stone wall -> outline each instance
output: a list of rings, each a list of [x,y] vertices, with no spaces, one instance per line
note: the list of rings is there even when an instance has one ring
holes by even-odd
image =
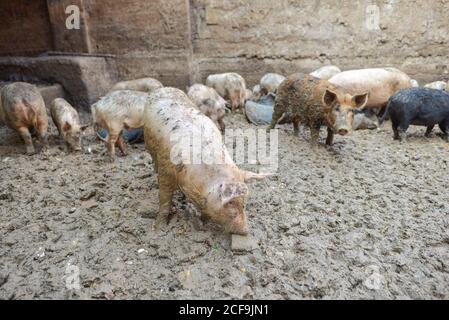
[[[252,1],[230,0],[191,0],[193,42],[195,59],[198,66],[200,79],[204,79],[209,73],[225,70],[239,70],[252,84],[265,73],[271,71],[288,74],[294,71],[310,71],[325,64],[335,64],[344,69],[362,68],[380,66],[397,66],[420,80],[432,80],[440,78],[448,78],[449,50],[449,0],[366,0],[350,1],[328,0],[305,0],[301,1],[287,0],[260,0]],[[379,30],[368,30],[366,22],[372,16],[367,13],[367,7],[374,4],[380,9]]]
[[[0,55],[33,55],[53,49],[51,28],[46,4],[46,0],[4,0],[0,2]]]
[[[335,64],[345,69],[385,66],[396,66],[422,82],[449,78],[448,61],[449,0],[365,0],[349,1],[327,0],[138,0],[16,0],[0,2],[1,29],[0,34],[0,55],[30,56],[49,51],[57,51],[65,55],[102,57],[107,60],[101,64],[114,69],[104,70],[106,78],[110,81],[150,76],[160,79],[164,84],[183,88],[190,83],[204,80],[207,74],[228,71],[240,72],[253,86],[265,72],[277,72],[285,75],[300,71],[307,72],[326,64]],[[81,10],[81,30],[69,30],[65,28],[65,8],[75,3]],[[368,19],[367,6],[376,4],[380,11],[379,30],[370,30],[365,26]],[[90,101],[94,95],[88,94],[83,101]]]

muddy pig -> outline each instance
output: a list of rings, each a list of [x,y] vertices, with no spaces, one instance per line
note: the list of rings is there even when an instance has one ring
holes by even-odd
[[[266,176],[241,170],[237,167],[231,158],[223,142],[221,133],[212,121],[198,110],[185,93],[175,88],[161,88],[150,95],[150,101],[144,111],[144,132],[146,149],[150,152],[158,176],[159,190],[159,213],[155,223],[156,228],[167,223],[171,209],[173,195],[176,190],[181,190],[189,200],[193,202],[200,212],[203,218],[211,220],[222,225],[227,232],[244,235],[248,233],[247,219],[244,208],[245,200],[248,195],[248,188],[244,182],[254,179],[260,179]],[[186,151],[191,155],[186,157],[182,154]],[[192,143],[197,144],[198,148],[192,148]],[[199,137],[201,141],[195,141],[195,137]]]
[[[89,126],[81,126],[78,113],[66,100],[61,98],[53,99],[50,109],[51,116],[57,128],[60,135],[66,143],[67,148],[76,151],[82,151],[81,142],[81,132],[85,130]]]
[[[138,79],[132,80],[119,82],[114,85],[110,91],[110,92],[114,91],[123,90],[130,90],[139,91],[143,92],[150,93],[157,89],[162,88],[163,86],[161,82],[155,79],[151,78],[140,78],[142,79]]]
[[[225,115],[226,111],[226,102],[214,89],[201,84],[195,84],[188,89],[188,96],[201,112],[207,116],[212,120],[217,123],[223,134],[225,131],[225,125],[223,119]]]
[[[36,134],[45,151],[48,146],[48,119],[45,104],[42,96],[34,85],[22,82],[17,82],[6,85],[1,89],[0,110],[0,119],[9,127],[17,131],[25,142],[26,150],[27,154],[35,154],[35,149],[32,140],[31,134]]]
[[[278,89],[278,93],[276,97],[273,116],[271,125],[268,129],[274,129],[276,124],[288,122],[293,122],[295,135],[299,135],[299,124],[301,123],[311,129],[311,141],[312,145],[316,145],[319,139],[320,127],[327,126],[328,130],[326,145],[333,145],[334,134],[347,135],[353,131],[353,127],[354,111],[363,109],[367,103],[369,97],[369,93],[365,93],[354,95],[349,94],[346,90],[340,87],[333,85],[326,80],[322,80],[309,75],[299,74],[294,74],[284,81]]]
[[[439,127],[443,133],[445,140],[449,142],[449,93],[441,90],[426,88],[408,88],[400,91],[391,97],[387,105],[387,111],[381,120],[382,123],[388,114],[392,123],[392,127],[394,132],[394,139],[401,140],[405,137],[405,133],[410,125],[427,126],[426,136],[430,136],[435,125],[439,125]]]
[[[244,108],[246,100],[246,83],[243,77],[236,73],[225,73],[221,74],[209,75],[206,81],[206,85],[216,90],[218,94],[228,101],[230,101],[232,112],[235,112],[239,107]]]
[[[377,114],[381,114],[385,108],[389,98],[398,91],[402,89],[412,87],[411,78],[406,74],[395,68],[374,68],[372,69],[366,69],[346,71],[338,74],[328,80],[333,84],[345,88],[350,94],[357,94],[361,92],[370,92],[369,100],[366,106],[366,109],[373,109]]]
[[[268,73],[262,77],[260,81],[260,85],[261,95],[266,95],[273,92],[275,95],[279,86],[286,78],[283,76],[279,74],[273,73]]]
[[[336,66],[330,65],[332,66],[325,66],[318,69],[311,73],[310,74],[310,75],[320,79],[327,80],[328,80],[337,74],[341,73],[341,70]]]
[[[128,129],[141,128],[143,125],[143,114],[144,108],[148,100],[148,93],[128,90],[121,90],[115,91],[102,98],[97,102],[91,106],[91,109],[95,131],[99,127],[108,131],[108,137],[106,143],[111,160],[115,159],[115,146],[117,145],[123,155],[126,155],[125,144],[123,136],[123,129]]]

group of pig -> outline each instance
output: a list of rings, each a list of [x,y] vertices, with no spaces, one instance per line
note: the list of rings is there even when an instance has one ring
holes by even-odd
[[[277,124],[293,123],[294,133],[298,135],[300,125],[310,128],[312,145],[316,146],[319,141],[320,127],[327,127],[326,145],[332,145],[335,134],[344,136],[352,133],[355,114],[363,110],[371,110],[383,120],[389,116],[392,122],[395,139],[402,139],[409,125],[427,126],[428,135],[437,123],[447,139],[449,139],[449,95],[444,88],[419,88],[417,82],[399,70],[392,68],[362,69],[342,72],[337,66],[327,66],[308,74],[297,73],[287,77],[271,73],[264,76],[252,90],[247,90],[245,79],[236,73],[229,73],[210,75],[204,84],[194,84],[184,92],[178,89],[165,87],[157,79],[145,78],[117,83],[109,92],[91,107],[94,130],[98,135],[99,127],[109,132],[105,141],[109,156],[114,160],[116,147],[125,155],[126,145],[123,135],[124,129],[143,128],[146,148],[152,157],[159,184],[159,213],[155,224],[157,228],[167,223],[171,212],[173,193],[179,189],[200,210],[202,217],[223,225],[228,232],[245,235],[248,231],[244,205],[249,190],[245,183],[253,179],[261,179],[267,176],[242,170],[236,166],[223,143],[222,136],[225,130],[224,118],[228,107],[232,113],[245,106],[246,100],[257,100],[269,94],[276,96],[271,124],[268,129],[274,129]],[[20,134],[25,143],[27,154],[35,153],[31,135],[36,135],[45,150],[48,145],[48,119],[44,100],[35,86],[20,81],[3,86],[0,93],[0,120]],[[50,107],[51,117],[68,148],[81,151],[81,132],[88,126],[82,126],[77,112],[66,100],[59,98],[53,101]],[[176,142],[170,137],[191,135],[199,132],[207,141],[201,144],[201,154],[211,154],[214,159],[205,163],[193,164],[179,157],[173,162],[173,152]],[[212,147],[220,152],[208,152]]]

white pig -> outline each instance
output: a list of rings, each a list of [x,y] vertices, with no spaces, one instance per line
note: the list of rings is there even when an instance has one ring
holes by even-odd
[[[273,92],[275,95],[279,86],[286,78],[283,76],[279,74],[273,73],[268,73],[261,78],[260,83],[260,87],[261,93],[262,95],[266,95]]]
[[[110,92],[114,91],[123,90],[130,90],[139,91],[143,92],[150,93],[157,89],[162,88],[163,86],[161,82],[155,79],[151,78],[140,78],[142,79],[138,79],[132,80],[119,82],[114,85],[111,89]]]
[[[385,108],[390,97],[398,91],[412,86],[411,79],[408,75],[395,68],[374,68],[372,69],[364,69],[347,71],[340,73],[329,79],[330,83],[340,86],[348,90],[351,94],[355,94],[359,92],[370,92],[368,104],[364,107],[367,109],[373,108],[378,112],[383,108]]]
[[[226,111],[226,101],[212,88],[206,86],[202,84],[193,84],[188,90],[188,96],[201,112],[207,116],[212,120],[217,123],[223,134],[225,130],[225,125],[223,119],[225,115]]]
[[[318,69],[311,73],[309,74],[317,78],[324,80],[328,80],[334,76],[339,73],[341,73],[341,70],[336,66],[331,65],[329,66],[325,66]]]
[[[107,146],[111,160],[115,159],[115,146],[117,145],[123,155],[126,155],[125,144],[122,133],[123,129],[140,128],[143,126],[143,113],[145,106],[148,101],[148,93],[128,90],[121,90],[115,91],[102,98],[97,102],[91,106],[93,121],[95,127],[99,127],[108,131]]]
[[[146,148],[150,153],[158,175],[159,189],[159,212],[155,225],[156,229],[167,223],[171,209],[174,192],[179,189],[191,200],[201,212],[202,216],[222,225],[229,232],[244,235],[248,233],[247,219],[244,209],[245,200],[248,194],[248,188],[244,182],[254,179],[260,179],[266,176],[241,170],[237,167],[231,158],[223,142],[221,133],[211,120],[199,111],[185,93],[175,88],[161,88],[150,95],[150,101],[144,111],[144,132]],[[193,149],[191,141],[198,147]],[[191,140],[200,137],[200,141]]]
[[[79,117],[78,113],[65,99],[61,98],[55,98],[51,104],[50,110],[51,116],[57,128],[60,135],[66,143],[66,146],[74,151],[82,151],[81,142],[81,132],[85,130],[88,126],[81,126]]]
[[[232,112],[235,112],[239,107],[244,108],[246,100],[246,83],[243,77],[236,73],[225,73],[219,74],[209,75],[206,81],[207,86],[215,89],[219,95],[220,95],[226,100],[230,101]]]

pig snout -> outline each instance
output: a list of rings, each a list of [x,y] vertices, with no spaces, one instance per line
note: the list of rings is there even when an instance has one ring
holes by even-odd
[[[344,136],[348,135],[352,133],[352,127],[353,117],[347,114],[348,115],[343,115],[337,116],[337,118],[335,122],[334,130],[333,131],[338,134],[342,136]]]
[[[249,228],[247,222],[245,214],[238,216],[230,222],[228,226],[227,231],[232,234],[236,234],[244,236],[248,235],[249,232]]]

